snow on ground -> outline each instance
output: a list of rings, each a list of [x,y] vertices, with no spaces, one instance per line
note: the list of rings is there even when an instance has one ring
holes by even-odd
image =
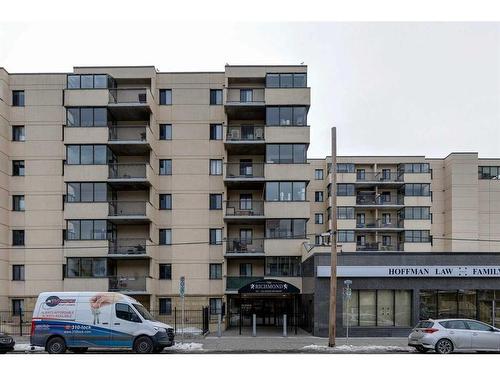
[[[28,343],[24,344],[20,343],[21,344],[15,344],[14,349],[16,351],[44,351],[44,348],[42,347],[34,347],[33,346],[34,350],[31,350],[32,346],[29,344]]]
[[[176,331],[176,335],[181,334],[184,332],[185,334],[198,335],[202,335],[203,331],[201,329],[194,327],[184,327],[184,329],[182,328],[177,328]]]
[[[199,343],[195,343],[191,342],[192,343],[177,343],[170,347],[165,348],[166,351],[199,351],[203,350],[203,344]]]
[[[361,345],[357,346],[353,345],[342,345],[334,347],[330,347],[326,346],[312,344],[303,347],[302,349],[306,351],[332,352],[368,352],[372,353],[395,352],[408,352],[409,350],[407,347],[395,346]]]

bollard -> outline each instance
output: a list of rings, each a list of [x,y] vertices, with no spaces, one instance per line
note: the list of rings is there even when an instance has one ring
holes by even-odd
[[[255,337],[256,337],[256,314],[253,314],[252,317],[252,336]]]
[[[283,337],[287,337],[287,316],[285,313],[283,316]]]
[[[217,333],[217,337],[221,337],[221,323],[222,317],[221,319],[221,314],[218,314]]]

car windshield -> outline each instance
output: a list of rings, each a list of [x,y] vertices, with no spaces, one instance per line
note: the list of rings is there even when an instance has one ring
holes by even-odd
[[[145,320],[154,321],[155,321],[154,317],[151,315],[145,307],[139,304],[133,304],[134,307]]]
[[[416,328],[428,328],[432,327],[434,323],[431,321],[421,321],[417,324]]]

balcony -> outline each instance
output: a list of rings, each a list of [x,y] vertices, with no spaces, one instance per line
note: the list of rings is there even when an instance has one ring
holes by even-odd
[[[150,222],[147,213],[147,206],[151,204],[146,201],[110,201],[109,204],[108,220],[118,223],[122,224],[133,223],[145,223]]]
[[[248,185],[254,183],[263,183],[265,179],[264,176],[264,163],[242,162],[238,162],[236,163],[226,163],[224,173],[224,180],[226,184],[233,185]]]
[[[252,282],[264,279],[264,276],[227,276],[226,279],[226,290],[228,291],[232,291],[236,292],[237,291],[242,287]]]
[[[108,182],[114,187],[118,189],[124,189],[128,187],[133,190],[138,190],[145,187],[147,187],[151,184],[148,180],[148,172],[151,168],[148,163],[108,163]]]
[[[252,222],[256,220],[264,220],[264,201],[260,200],[239,200],[237,201],[226,201],[226,208],[224,216],[224,219],[229,222],[233,221],[238,222]]]
[[[110,276],[108,279],[108,291],[113,292],[120,292],[128,294],[142,294],[147,293],[147,287],[146,276]]]
[[[228,239],[226,247],[226,257],[245,257],[260,256],[264,256],[264,240],[262,239],[243,240],[243,241],[239,238],[232,239]]]
[[[117,239],[113,241],[109,241],[108,255],[114,257],[122,257],[126,258],[133,257],[145,257],[147,253],[147,239],[143,238],[124,238],[122,239]]]
[[[227,90],[226,105],[229,106],[233,105],[250,106],[264,106],[265,102],[265,88],[228,88]]]
[[[227,128],[226,138],[226,142],[243,142],[248,143],[263,142],[265,138],[264,136],[265,132],[265,127],[261,125],[229,125]]]
[[[404,206],[404,200],[402,195],[394,196],[388,196],[380,195],[371,194],[367,195],[356,195],[356,205],[364,207],[392,207],[396,208]]]
[[[402,247],[398,244],[393,245],[389,244],[385,245],[379,242],[374,243],[356,244],[356,251],[403,251]]]
[[[148,133],[150,133],[149,126],[147,125],[134,126],[118,125],[108,127],[108,144],[115,154],[120,155],[148,155],[150,148],[148,138]]]
[[[388,171],[390,172],[359,172],[359,170],[356,174],[356,184],[359,185],[402,185],[404,182],[404,175],[400,172]]]
[[[381,218],[377,220],[373,220],[364,222],[356,222],[356,229],[367,230],[386,230],[390,231],[395,230],[395,231],[399,230],[403,230],[404,225],[402,220],[388,222],[384,222]]]
[[[152,111],[151,108],[154,103],[153,97],[149,88],[117,88],[113,89],[109,89],[108,108],[115,119],[120,120],[120,119],[127,120],[149,120],[149,116]]]

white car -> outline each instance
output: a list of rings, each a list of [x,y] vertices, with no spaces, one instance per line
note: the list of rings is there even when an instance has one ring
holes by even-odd
[[[410,334],[408,340],[408,345],[415,348],[419,353],[426,353],[429,349],[441,354],[447,354],[456,351],[485,351],[500,352],[500,330],[483,322],[469,319],[440,319],[438,320],[428,320],[420,321]]]

